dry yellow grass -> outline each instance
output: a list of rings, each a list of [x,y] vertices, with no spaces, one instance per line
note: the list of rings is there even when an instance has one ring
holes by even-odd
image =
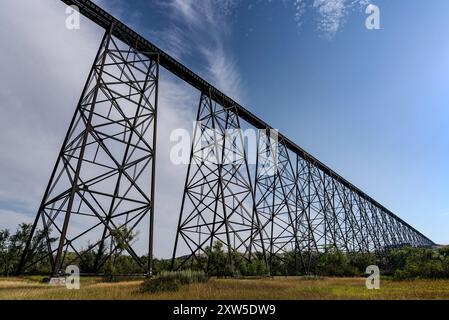
[[[70,299],[81,300],[104,299],[112,300],[155,299],[178,300],[213,299],[221,300],[234,299],[252,299],[256,300],[273,299],[300,300],[323,299],[449,299],[449,280],[423,280],[403,281],[381,280],[381,290],[366,290],[364,278],[335,278],[307,279],[299,277],[278,277],[276,278],[238,280],[234,279],[213,279],[205,284],[194,284],[183,288],[178,292],[171,292],[155,294],[145,293],[139,293],[139,286],[142,281],[130,281],[114,283],[108,283],[102,282],[98,279],[82,279],[81,290],[68,290],[64,288],[49,287],[35,279],[17,278],[0,278],[0,299],[54,299],[59,300]]]

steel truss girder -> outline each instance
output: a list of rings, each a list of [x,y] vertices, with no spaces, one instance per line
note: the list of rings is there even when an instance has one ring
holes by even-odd
[[[19,273],[26,272],[40,261],[49,260],[54,276],[60,275],[63,266],[75,262],[84,266],[82,273],[99,273],[106,264],[111,262],[112,256],[123,251],[130,255],[140,268],[142,273],[151,273],[152,242],[154,206],[154,187],[159,66],[157,53],[141,52],[112,35],[117,33],[113,24],[105,33],[59,155],[34,223],[33,228],[20,262]],[[149,259],[146,264],[137,253],[131,242],[132,235],[143,226],[145,220],[149,220],[148,231],[150,236],[148,250]],[[33,236],[39,229],[47,234],[47,254],[37,257],[31,245]],[[93,262],[87,262],[87,255],[95,255]],[[49,238],[57,238],[55,243],[50,243]]]

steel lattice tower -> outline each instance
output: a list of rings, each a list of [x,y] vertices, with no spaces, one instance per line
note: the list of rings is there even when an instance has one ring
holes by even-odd
[[[180,219],[175,245],[176,246],[180,237],[188,247],[191,253],[180,266],[191,258],[197,258],[202,254],[208,255],[207,247],[212,247],[215,241],[223,242],[228,252],[238,251],[246,258],[250,260],[257,251],[265,254],[262,242],[261,229],[255,210],[255,197],[250,175],[243,138],[240,128],[239,118],[235,109],[226,109],[218,102],[219,98],[212,99],[211,93],[201,96],[196,128],[192,147],[191,160],[189,165],[182,204]],[[231,266],[233,262],[231,253],[228,260]],[[175,246],[174,254],[178,250]]]
[[[95,253],[95,259],[84,272],[98,273],[115,251],[119,250],[118,243],[129,238],[145,217],[150,216],[150,239],[151,239],[154,202],[154,182],[156,134],[156,121],[158,78],[159,68],[157,55],[150,52],[140,52],[112,35],[114,24],[106,31],[64,142],[33,226],[33,235],[38,230],[46,231],[48,239],[55,237],[58,241],[53,245],[48,243],[48,254],[44,256],[34,257],[29,239],[20,266],[20,271],[26,271],[28,267],[36,263],[36,259],[49,259],[54,275],[59,275],[62,266],[74,261],[88,265],[84,260],[85,255]],[[144,265],[130,242],[123,249],[141,266],[142,272],[151,272],[150,264]],[[75,253],[70,262],[66,261],[68,251]],[[77,224],[88,226],[79,231],[74,228]],[[87,245],[86,240],[98,239]],[[151,255],[151,248],[147,251]]]

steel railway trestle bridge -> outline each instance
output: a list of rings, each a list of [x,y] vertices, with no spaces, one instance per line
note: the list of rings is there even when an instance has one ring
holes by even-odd
[[[310,265],[310,256],[332,247],[349,252],[374,252],[381,255],[390,248],[407,245],[418,247],[434,246],[433,242],[403,220],[312,156],[279,132],[276,140],[269,134],[270,126],[216,88],[93,3],[87,0],[62,0],[66,5],[77,6],[82,14],[104,29],[105,33],[52,173],[20,262],[18,274],[25,273],[37,264],[48,260],[54,277],[61,274],[63,265],[76,261],[86,267],[82,272],[98,273],[118,253],[125,252],[132,257],[144,274],[152,275],[157,125],[159,67],[163,67],[201,92],[197,117],[196,136],[208,128],[217,133],[209,139],[215,153],[224,155],[231,147],[225,138],[225,130],[242,128],[241,122],[260,130],[257,158],[274,154],[271,148],[276,147],[278,156],[268,161],[271,166],[256,164],[254,172],[248,164],[248,157],[241,134],[233,138],[232,148],[241,155],[234,162],[213,164],[203,161],[192,147],[173,254],[173,262],[182,244],[188,252],[177,266],[205,258],[210,261],[208,248],[218,241],[223,244],[231,266],[234,252],[239,252],[245,258],[262,257],[268,268],[281,253],[291,252],[306,271]],[[146,217],[149,221],[148,259],[143,259],[135,251],[130,236]],[[36,254],[38,245],[34,239],[41,236],[45,254]],[[83,241],[99,235],[97,240],[82,248]]]

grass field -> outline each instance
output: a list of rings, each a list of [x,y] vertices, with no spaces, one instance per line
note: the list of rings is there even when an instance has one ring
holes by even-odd
[[[300,300],[327,299],[449,299],[449,280],[429,280],[395,281],[387,279],[382,279],[380,290],[366,290],[364,278],[332,278],[308,279],[297,277],[279,277],[275,278],[241,280],[229,279],[211,279],[207,284],[194,284],[183,288],[178,292],[152,294],[139,292],[140,281],[127,281],[112,283],[103,282],[99,279],[88,278],[81,281],[81,290],[68,290],[64,288],[56,288],[40,282],[38,278],[0,278],[0,299],[74,299],[78,300],[97,299],[164,299],[171,300],[220,299],[252,299],[256,300],[273,299],[296,299]]]

